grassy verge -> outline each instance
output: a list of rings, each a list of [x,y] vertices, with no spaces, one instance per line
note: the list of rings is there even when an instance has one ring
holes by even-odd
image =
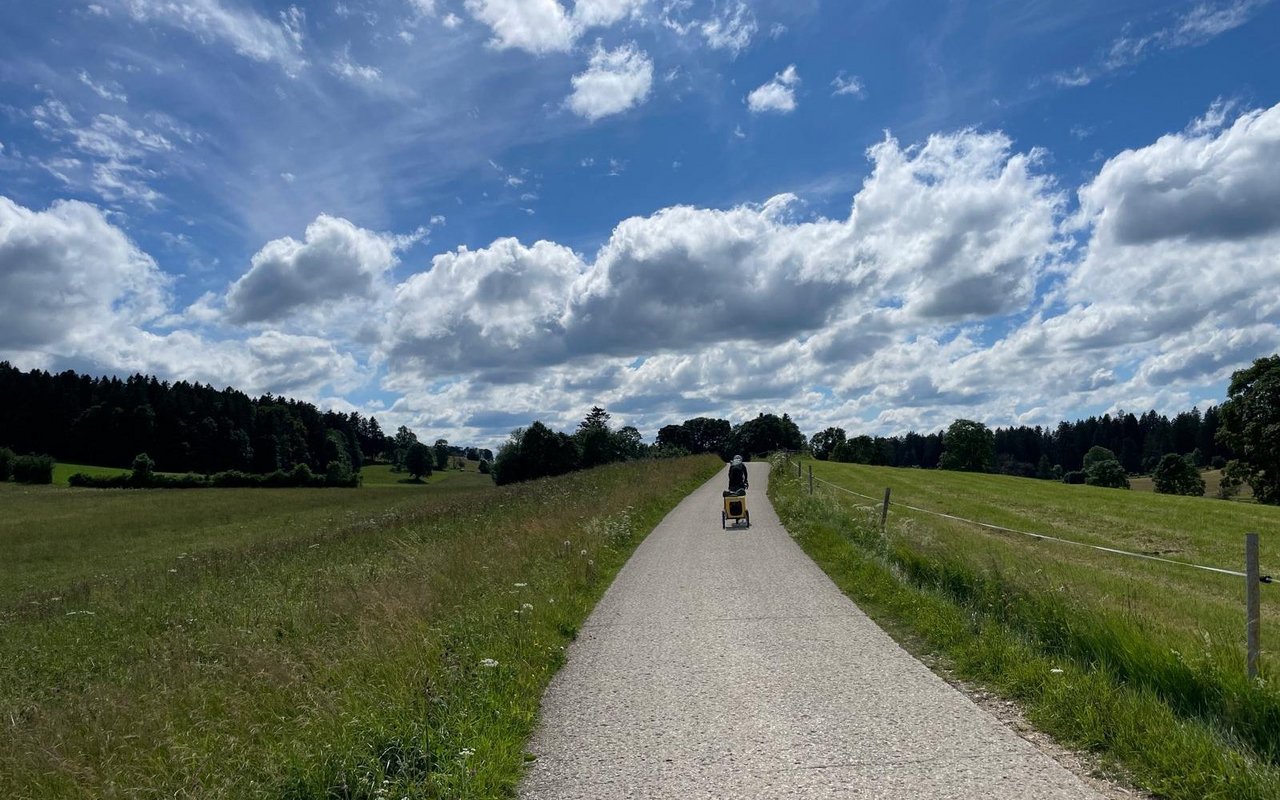
[[[241,539],[123,581],[95,576],[73,602],[48,597],[38,608],[9,606],[0,624],[0,797],[492,798],[510,795],[519,777],[542,690],[563,659],[563,648],[639,540],[677,501],[723,466],[713,457],[622,465],[480,493],[423,493],[386,490],[416,499],[415,505],[363,510],[356,524],[341,520],[281,539]]]
[[[1236,641],[1186,635],[1186,622],[1169,619],[1187,606],[1148,614],[1143,605],[1106,602],[1131,581],[1088,563],[1067,563],[1075,554],[1032,552],[1025,544],[964,531],[917,515],[893,515],[887,534],[880,534],[877,513],[830,491],[809,496],[793,471],[776,470],[769,488],[779,515],[800,544],[848,595],[896,636],[942,658],[959,675],[1018,701],[1031,721],[1067,745],[1096,752],[1102,760],[1160,796],[1175,798],[1280,798],[1280,695],[1267,679],[1251,684],[1245,680]],[[997,504],[1006,495],[986,484],[986,495],[973,488],[956,502]],[[934,475],[904,476],[939,497],[955,490],[944,474],[941,484],[929,484]],[[1010,517],[1032,512],[1020,486],[1008,495]],[[1077,509],[1077,515],[1121,513],[1104,497],[1101,505]],[[838,477],[843,465],[823,465],[826,478]],[[1098,524],[1079,533],[1102,537],[1103,526]],[[918,494],[906,501],[926,506]]]

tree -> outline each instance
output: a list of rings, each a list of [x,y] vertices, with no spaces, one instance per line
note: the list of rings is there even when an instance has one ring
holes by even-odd
[[[574,439],[566,434],[553,431],[540,421],[536,421],[527,428],[514,430],[507,443],[500,448],[492,467],[495,483],[501,485],[567,473],[577,468],[579,453]]]
[[[589,468],[618,460],[617,443],[608,423],[611,416],[602,407],[594,406],[579,425],[573,437],[581,454],[581,468]]]
[[[834,427],[829,427],[813,435],[810,440],[810,449],[815,459],[820,460],[829,460],[834,452],[846,441],[846,433],[842,428]]]
[[[419,443],[416,434],[401,424],[393,438],[392,463],[393,471],[407,471],[407,456],[413,445]]]
[[[448,466],[450,454],[449,442],[442,438],[435,441],[432,449],[434,456],[434,465],[437,470],[445,470]]]
[[[1113,451],[1107,448],[1100,446],[1092,446],[1085,455],[1083,461],[1083,469],[1087,472],[1093,466],[1104,461],[1119,461]]]
[[[1119,459],[1114,459],[1097,461],[1084,471],[1086,476],[1085,482],[1089,485],[1107,488],[1113,488],[1130,489],[1128,478]]]
[[[760,413],[755,419],[745,422],[733,429],[726,444],[724,455],[738,454],[748,457],[754,454],[763,454],[783,450],[800,450],[804,448],[806,440],[802,433],[785,412],[781,417],[771,414]]]
[[[423,443],[415,441],[408,448],[404,457],[404,470],[408,472],[413,480],[418,480],[431,475],[434,458],[432,450]]]
[[[349,443],[344,435],[340,431],[331,429],[327,432],[325,447],[325,475],[327,483],[334,486],[345,485],[351,482],[354,473],[351,455],[349,451]]]
[[[641,433],[633,426],[623,426],[614,434],[615,444],[615,452],[624,460],[636,460],[642,457],[646,450]]]
[[[989,472],[994,468],[995,454],[995,443],[994,434],[985,424],[967,419],[956,419],[943,436],[943,450],[938,465],[940,469],[976,472]]]
[[[1205,482],[1190,458],[1170,453],[1162,457],[1152,476],[1156,493],[1193,496],[1203,496],[1205,492]]]
[[[1239,470],[1252,488],[1255,499],[1261,503],[1280,505],[1280,354],[1255,360],[1251,367],[1234,372],[1228,389],[1228,400],[1219,408],[1220,424],[1217,436],[1219,442],[1234,451]]]

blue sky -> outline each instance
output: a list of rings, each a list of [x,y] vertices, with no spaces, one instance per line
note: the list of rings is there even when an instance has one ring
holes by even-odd
[[[740,420],[764,410],[790,411],[808,434],[831,424],[870,434],[938,429],[960,415],[996,424],[1040,424],[1118,408],[1172,411],[1221,400],[1229,373],[1280,345],[1280,130],[1280,4],[1265,1],[1020,3],[679,0],[333,0],[313,3],[236,0],[0,1],[0,357],[21,366],[109,373],[143,372],[291,395],[409,425],[425,436],[492,445],[516,424],[538,418],[568,429],[596,403],[645,433],[700,413]]]

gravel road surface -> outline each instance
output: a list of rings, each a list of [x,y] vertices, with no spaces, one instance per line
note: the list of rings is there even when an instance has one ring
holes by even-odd
[[[721,489],[728,484],[725,471],[687,497],[640,546],[591,615],[543,699],[541,722],[529,748],[535,757],[520,788],[520,798],[966,798],[1101,798],[1073,774],[1000,723],[909,655],[846,598],[788,536],[766,498],[768,464],[751,463],[750,528],[720,530]]]

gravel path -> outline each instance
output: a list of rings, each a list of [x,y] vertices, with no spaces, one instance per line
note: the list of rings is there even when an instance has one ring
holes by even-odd
[[[1097,799],[1101,797],[1070,772],[1018,736],[907,654],[845,597],[787,535],[766,497],[768,464],[751,463],[750,529],[721,531],[719,514],[725,471],[685,499],[640,546],[591,615],[543,699],[541,723],[529,748],[535,756],[520,789],[520,798],[1048,798]]]

